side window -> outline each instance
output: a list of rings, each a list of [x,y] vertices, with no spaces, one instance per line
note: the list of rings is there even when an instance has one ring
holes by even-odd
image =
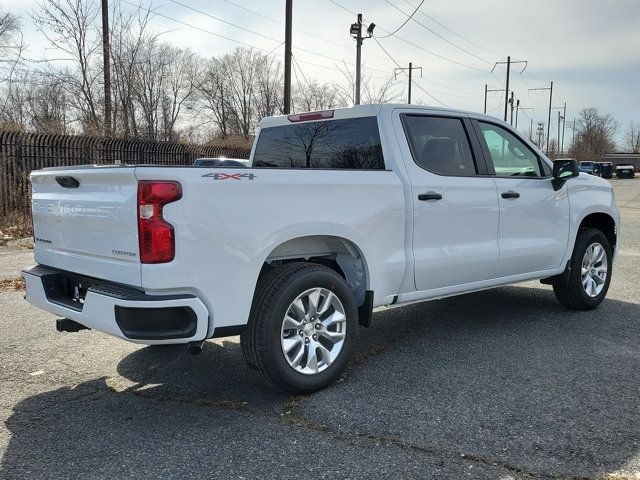
[[[483,122],[478,122],[485,142],[490,154],[490,158],[497,176],[514,176],[541,177],[540,166],[537,155],[524,143],[507,130],[499,126]]]
[[[413,115],[403,115],[405,130],[411,149],[414,161],[418,166],[437,174],[451,176],[473,176],[477,173],[471,148],[461,119],[441,117]]]
[[[385,166],[376,116],[345,119],[297,123],[266,128],[260,131],[253,158],[253,168],[307,168],[338,169],[367,169],[384,170]]]

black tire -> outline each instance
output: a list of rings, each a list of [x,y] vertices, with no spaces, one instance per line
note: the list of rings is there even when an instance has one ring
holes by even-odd
[[[241,348],[248,365],[259,373],[261,380],[269,387],[288,394],[308,394],[322,389],[334,382],[344,370],[353,352],[358,322],[357,311],[352,295],[344,279],[333,270],[323,265],[309,263],[295,262],[279,267],[264,275],[257,285],[248,325],[241,335]],[[333,362],[325,369],[315,374],[308,375],[297,372],[286,360],[281,347],[281,329],[287,309],[297,296],[310,289],[318,287],[329,290],[338,297],[344,308],[346,320],[346,334],[342,348]]]
[[[572,256],[569,262],[570,269],[567,275],[561,275],[553,284],[553,289],[556,297],[559,302],[570,309],[581,310],[586,310],[596,308],[606,296],[610,283],[612,271],[612,252],[611,247],[606,237],[600,230],[592,228],[579,229]],[[596,242],[601,244],[604,248],[607,260],[607,273],[603,289],[597,296],[592,297],[587,294],[582,284],[581,271],[583,258],[588,247]]]

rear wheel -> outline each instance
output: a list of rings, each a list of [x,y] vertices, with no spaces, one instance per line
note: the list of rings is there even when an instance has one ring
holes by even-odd
[[[260,280],[254,298],[249,324],[241,336],[242,351],[248,364],[260,373],[262,378],[268,386],[290,394],[306,394],[322,389],[336,380],[345,368],[353,350],[357,325],[357,311],[352,295],[343,278],[330,268],[322,265],[302,263],[291,263],[275,269]]]
[[[558,278],[553,285],[554,292],[558,301],[569,308],[581,310],[596,308],[605,297],[610,283],[611,277],[612,256],[611,247],[605,235],[599,230],[591,228],[586,228],[579,231],[570,262],[570,269],[569,273]]]

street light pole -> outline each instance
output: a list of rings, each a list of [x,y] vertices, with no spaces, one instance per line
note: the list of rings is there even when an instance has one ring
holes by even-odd
[[[356,39],[356,62],[355,85],[355,105],[359,105],[361,97],[360,93],[361,87],[361,49],[364,39],[372,36],[375,27],[375,23],[370,23],[367,29],[368,37],[363,37],[362,32],[362,14],[357,14],[357,22],[351,25],[350,30],[350,34]]]

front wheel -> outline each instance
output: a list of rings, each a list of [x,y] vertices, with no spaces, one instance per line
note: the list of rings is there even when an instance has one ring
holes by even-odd
[[[323,265],[303,263],[291,263],[275,269],[260,280],[254,298],[249,324],[241,336],[241,343],[243,354],[249,366],[258,371],[267,385],[289,394],[308,394],[326,387],[338,378],[346,366],[354,347],[357,324],[357,310],[351,292],[343,278],[333,270]]]
[[[553,289],[558,301],[569,308],[580,310],[592,309],[598,306],[605,297],[611,280],[612,252],[611,247],[605,235],[599,230],[591,228],[586,228],[579,231],[570,262],[570,270],[567,276],[563,275],[553,283]]]

